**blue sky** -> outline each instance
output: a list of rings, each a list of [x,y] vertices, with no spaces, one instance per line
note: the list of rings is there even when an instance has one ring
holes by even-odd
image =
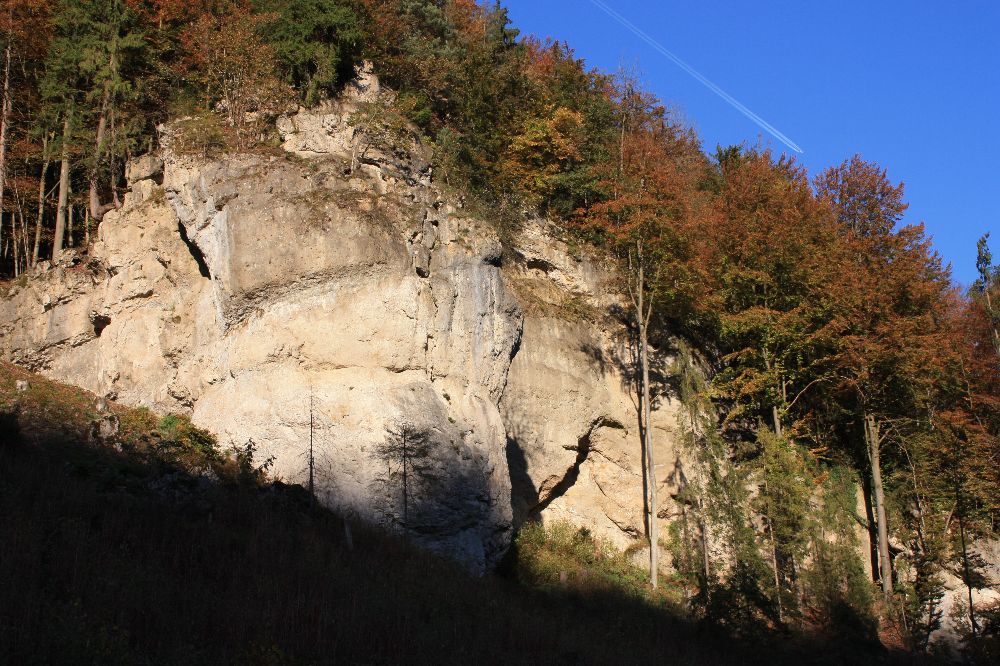
[[[975,279],[976,239],[991,230],[994,255],[1000,255],[1000,3],[993,0],[837,0],[822,3],[803,0],[601,0],[803,148],[799,158],[814,174],[857,153],[887,168],[890,179],[905,182],[909,209],[905,222],[924,222],[938,252],[953,266],[954,279],[967,285]],[[790,150],[588,0],[502,0],[520,31],[567,42],[591,65],[610,72],[621,63],[637,66],[647,87],[669,103],[678,106],[699,133],[706,147],[762,140],[777,150]]]

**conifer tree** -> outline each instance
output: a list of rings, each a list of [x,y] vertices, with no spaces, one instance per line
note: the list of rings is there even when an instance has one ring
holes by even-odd
[[[977,260],[976,264],[979,277],[974,287],[985,303],[985,311],[990,322],[994,348],[1000,364],[1000,315],[993,305],[993,292],[1000,281],[1000,267],[993,265],[991,253],[988,244],[989,232],[979,239],[977,243]]]
[[[279,64],[279,68],[286,82],[295,88],[306,105],[315,105],[323,95],[332,95],[336,86],[351,76],[360,51],[363,35],[359,18],[350,3],[338,0],[254,0],[254,8],[259,13],[273,16],[266,33]]]

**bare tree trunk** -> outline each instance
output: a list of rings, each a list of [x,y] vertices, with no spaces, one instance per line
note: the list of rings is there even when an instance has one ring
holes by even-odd
[[[863,416],[866,441],[870,463],[872,478],[872,491],[876,516],[880,574],[885,602],[890,602],[893,591],[891,558],[889,548],[883,483],[880,465],[880,450],[881,438],[878,425],[875,417],[864,412]]]
[[[6,169],[7,139],[9,131],[11,108],[10,80],[11,48],[10,34],[8,37],[7,44],[4,54],[4,80],[2,98],[0,105],[0,241],[2,241],[2,217],[4,206],[4,197],[6,186]]]
[[[405,429],[402,434],[402,471],[403,493],[403,527],[404,541],[408,540],[408,531],[409,527],[408,520],[408,475],[407,464],[408,460],[407,439],[407,434]]]
[[[20,262],[21,258],[19,253],[18,242],[18,232],[17,215],[12,211],[11,216],[12,244],[13,246],[13,264],[14,276],[17,277],[20,272]]]
[[[782,427],[780,417],[780,413],[777,405],[772,405],[772,417],[774,432],[778,437],[782,437]],[[766,368],[769,372],[772,368],[772,363],[765,348],[764,357]]]
[[[99,222],[106,211],[118,207],[117,201],[101,206],[98,187],[98,180],[101,160],[106,149],[106,138],[109,114],[111,113],[112,91],[112,81],[110,80],[105,82],[95,138],[95,144],[92,164],[89,175],[89,208],[90,216]],[[117,54],[117,36],[113,36],[110,48],[109,68],[111,78],[116,80],[118,71]]]
[[[73,230],[74,215],[74,207],[72,203],[67,206],[67,247],[71,248],[75,246]]]
[[[704,516],[704,502],[699,499],[700,518],[699,525],[703,564],[704,582],[704,592],[706,600],[710,598],[711,591],[709,582],[711,573],[710,562],[710,556],[708,542],[708,532],[706,520]]]
[[[996,318],[991,301],[990,290],[990,283],[985,283],[983,291],[987,305],[987,311],[990,315],[994,346],[996,352],[999,358],[1000,356],[1000,331],[998,331],[996,324]]]
[[[45,182],[49,164],[48,147],[49,135],[46,135],[43,139],[43,162],[41,172],[39,178],[39,185],[37,205],[37,213],[34,238],[34,242],[31,261],[32,268],[37,264],[40,248],[41,232],[44,213]]]
[[[791,555],[791,569],[795,590],[796,607],[801,610],[803,603],[803,591],[799,571],[794,552]]]
[[[707,486],[700,463],[696,468],[700,490],[697,500],[698,512],[699,539],[701,548],[703,572],[703,590],[706,600],[710,598],[710,588],[709,583],[711,571],[710,555],[708,544],[708,530],[703,499],[702,495],[706,492]],[[696,408],[692,405],[689,410],[690,427],[694,438],[697,434]]]
[[[64,120],[59,187],[58,203],[53,243],[52,260],[55,261],[62,249],[65,230],[69,190],[70,165],[69,158],[69,145],[71,121],[70,117],[71,111],[67,109]]]
[[[766,515],[771,548],[773,574],[773,578],[775,589],[778,617],[779,622],[783,622],[783,612],[778,564],[777,549],[773,522],[769,510]],[[766,497],[768,493],[768,487],[766,475],[767,473],[765,466],[764,473],[764,492]],[[779,430],[781,425],[778,425]]]
[[[314,474],[315,465],[314,450],[314,397],[312,393],[310,394],[309,433],[308,476],[308,489],[311,503],[315,504],[315,497]]]
[[[90,213],[94,218],[99,219],[101,215],[101,207],[98,189],[98,178],[100,163],[104,148],[107,120],[107,111],[110,95],[110,85],[106,83],[104,89],[96,133],[95,146],[93,156],[93,164],[90,169],[89,178],[89,203]]]
[[[645,268],[641,242],[637,242],[637,269],[636,310],[639,328],[639,347],[641,371],[641,398],[643,429],[643,446],[645,457],[648,503],[648,532],[650,544],[650,576],[652,588],[656,589],[658,585],[658,548],[657,493],[654,460],[652,445],[648,350],[648,325],[651,312],[648,304],[644,304]]]
[[[20,214],[20,223],[22,247],[22,273],[26,273],[30,267],[29,259],[28,234],[27,216],[23,209]]]

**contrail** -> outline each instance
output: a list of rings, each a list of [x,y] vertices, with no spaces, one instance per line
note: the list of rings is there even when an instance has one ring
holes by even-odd
[[[734,108],[785,145],[798,153],[804,153],[803,149],[783,133],[723,90],[661,44],[613,9],[600,0],[590,0],[592,4],[602,10],[661,54],[670,60],[721,98]]]

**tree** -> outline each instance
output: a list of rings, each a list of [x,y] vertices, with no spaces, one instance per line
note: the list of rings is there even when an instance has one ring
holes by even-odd
[[[884,444],[899,437],[900,424],[920,417],[926,409],[930,389],[924,368],[944,342],[944,332],[940,326],[949,288],[949,275],[931,249],[920,224],[894,229],[906,208],[902,185],[892,185],[883,169],[856,157],[821,174],[815,181],[818,196],[831,206],[844,231],[844,241],[853,258],[831,283],[838,296],[836,326],[840,343],[836,360],[837,380],[832,387],[847,419],[853,418],[855,432],[860,430],[863,456],[870,474],[871,489],[869,495],[875,513],[874,540],[877,544],[881,585],[886,602],[891,600],[893,585],[884,481]]]
[[[650,96],[640,92],[633,78],[623,75],[619,85],[616,159],[599,166],[607,199],[596,203],[586,210],[585,224],[600,234],[611,252],[619,259],[631,308],[629,320],[634,334],[641,445],[644,462],[645,503],[650,552],[650,574],[653,587],[657,586],[659,545],[657,485],[652,440],[652,394],[650,385],[649,330],[655,308],[676,295],[669,279],[671,268],[679,264],[677,258],[684,250],[684,230],[690,218],[690,175],[679,168],[672,158],[672,151],[686,144],[690,135],[666,119],[664,110]]]
[[[93,3],[89,12],[77,15],[75,20],[88,23],[87,38],[81,68],[87,75],[89,87],[88,96],[89,106],[97,112],[93,135],[94,146],[89,161],[89,214],[98,222],[108,210],[119,207],[115,184],[117,173],[114,161],[116,147],[112,138],[119,130],[119,117],[122,103],[134,94],[133,85],[121,71],[130,64],[128,60],[136,57],[146,46],[145,38],[138,28],[136,15],[123,0],[107,0],[99,3]],[[112,158],[110,173],[111,202],[101,203],[99,180],[104,159],[109,153]]]
[[[413,527],[410,519],[413,500],[419,490],[435,481],[434,468],[429,458],[434,444],[428,432],[408,422],[404,421],[386,428],[386,439],[375,447],[375,453],[386,465],[385,473],[377,477],[375,482],[377,490],[387,499],[387,505],[382,509],[386,520],[392,525],[398,525],[406,536]]]
[[[755,430],[754,418],[769,420],[775,435],[806,436],[803,420],[808,394],[829,377],[835,341],[830,325],[833,314],[828,293],[830,281],[844,260],[833,222],[812,196],[804,169],[784,157],[776,159],[769,152],[733,147],[717,151],[718,175],[715,225],[708,231],[710,278],[716,298],[711,304],[724,366],[714,382],[719,391],[736,402],[726,419],[750,431]]]
[[[563,107],[559,107],[542,117],[528,117],[521,131],[511,139],[511,144],[502,166],[504,177],[511,180],[512,186],[530,196],[533,201],[549,203],[558,186],[560,175],[569,170],[582,159],[582,147],[584,140],[583,128],[584,120],[582,115]]]
[[[230,127],[235,130],[237,147],[246,148],[257,139],[263,127],[263,121],[277,114],[289,99],[290,89],[278,79],[273,48],[259,36],[276,19],[274,15],[254,14],[242,4],[227,5],[221,14],[203,13],[184,30],[180,38],[187,55],[187,64],[189,77],[199,86],[205,110],[210,110],[216,105],[224,113]]]
[[[2,51],[1,74],[3,81],[0,93],[0,246],[2,248],[4,201],[12,175],[10,165],[10,144],[17,139],[14,133],[19,120],[23,127],[30,127],[29,115],[34,101],[32,88],[38,72],[38,62],[44,52],[49,33],[50,3],[46,0],[6,0],[4,9],[0,10],[0,47]],[[29,133],[22,129],[22,134]]]
[[[796,445],[780,435],[761,428],[758,434],[758,442],[761,447],[761,490],[756,503],[760,512],[765,518],[770,545],[776,604],[779,621],[784,621],[789,607],[800,610],[801,600],[797,592],[799,569],[804,561],[809,538],[809,503],[814,479],[807,466],[808,458]],[[791,598],[787,598],[786,588],[792,590]]]
[[[267,41],[272,46],[285,82],[294,87],[307,105],[314,105],[325,94],[332,94],[338,84],[351,77],[358,58],[363,37],[360,21],[351,3],[331,0],[254,0],[254,8],[260,14],[274,16],[268,25]]]
[[[992,329],[994,349],[1000,363],[1000,332],[997,327],[1000,323],[1000,314],[994,309],[991,293],[1000,281],[1000,267],[994,266],[992,262],[992,255],[988,246],[989,232],[979,239],[977,243],[977,260],[976,264],[979,278],[973,287],[981,296],[985,303],[985,311],[989,319]]]

